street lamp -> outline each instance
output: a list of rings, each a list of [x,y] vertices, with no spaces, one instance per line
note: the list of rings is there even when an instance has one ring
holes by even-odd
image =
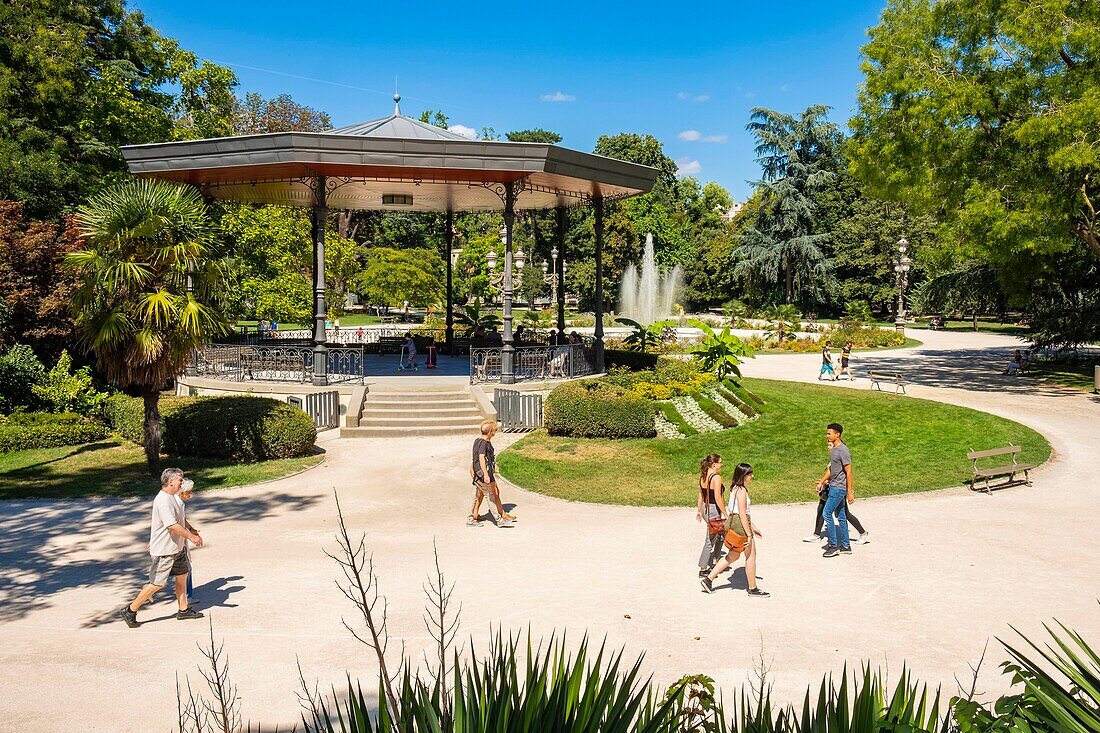
[[[488,276],[490,287],[498,293],[503,293],[506,272],[502,271],[498,272],[496,268],[500,256],[493,250],[489,250],[486,255],[486,260],[489,270]],[[523,275],[522,270],[526,261],[526,255],[521,248],[514,252],[513,257],[512,290],[522,289]]]
[[[904,296],[905,290],[907,286],[908,276],[912,260],[906,254],[908,247],[908,242],[904,237],[898,240],[897,246],[899,257],[894,259],[894,268],[898,291],[898,303],[896,315],[895,326],[897,332],[904,334],[906,319]]]
[[[552,267],[544,260],[541,265],[544,282],[550,285],[552,293],[551,296],[551,303],[557,303],[557,295],[559,283],[558,266],[558,258],[559,252],[556,246],[551,249],[552,263]]]

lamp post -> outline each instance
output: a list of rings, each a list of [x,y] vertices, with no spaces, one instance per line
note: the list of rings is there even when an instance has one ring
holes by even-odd
[[[544,281],[551,286],[551,303],[557,303],[557,295],[559,283],[558,266],[558,260],[559,252],[556,246],[551,249],[552,266],[544,260],[541,265]]]
[[[498,272],[496,268],[499,257],[492,249],[486,255],[486,260],[489,270],[488,277],[490,287],[497,293],[503,293],[506,273],[502,270]],[[522,249],[516,249],[513,258],[514,264],[511,281],[511,290],[522,290],[523,278],[522,270],[526,261],[526,255]]]
[[[898,301],[895,324],[896,332],[904,334],[906,319],[904,296],[905,290],[907,286],[908,276],[912,260],[907,256],[908,242],[904,237],[898,240],[897,247],[899,255],[894,261],[894,268],[898,291]]]

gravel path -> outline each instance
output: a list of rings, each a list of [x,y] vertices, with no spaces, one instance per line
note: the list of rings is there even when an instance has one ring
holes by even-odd
[[[462,633],[482,642],[492,627],[541,634],[564,628],[577,640],[585,629],[631,655],[646,652],[647,667],[662,684],[695,671],[710,674],[727,690],[750,679],[756,658],[766,661],[777,696],[798,698],[826,672],[867,660],[896,674],[905,660],[918,677],[952,692],[991,643],[978,689],[994,694],[1005,685],[995,664],[1004,658],[994,637],[1010,638],[1010,623],[1031,634],[1055,616],[1100,642],[1100,577],[1095,558],[1100,512],[1097,397],[998,375],[1017,342],[1002,336],[920,332],[925,347],[855,355],[855,369],[901,369],[912,383],[909,395],[969,406],[1023,422],[1047,436],[1055,450],[1051,463],[1033,475],[1034,485],[981,496],[962,489],[861,501],[855,507],[874,539],[850,556],[824,561],[817,546],[798,541],[812,526],[813,505],[760,506],[754,516],[764,530],[759,572],[770,599],[748,599],[741,569],[709,596],[700,593],[694,565],[703,534],[691,510],[585,506],[509,489],[504,495],[521,519],[515,529],[465,528],[468,493],[466,438],[325,441],[329,459],[315,470],[274,483],[197,495],[189,515],[209,544],[194,554],[198,599],[226,647],[246,718],[287,727],[297,719],[297,659],[308,678],[340,686],[345,669],[374,688],[375,663],[340,625],[354,613],[332,582],[337,570],[321,549],[334,547],[335,509],[331,493],[337,488],[350,527],[366,530],[389,607],[393,649],[419,656],[429,640],[420,616],[434,538],[462,609]],[[66,503],[6,502],[0,510],[0,730],[167,731],[175,718],[175,674],[195,673],[205,622],[176,622],[167,595],[141,612],[142,627],[132,631],[111,615],[141,584],[149,508],[146,501],[83,501]],[[814,382],[818,356],[762,355],[744,368],[747,375]],[[866,378],[829,387],[868,389]]]

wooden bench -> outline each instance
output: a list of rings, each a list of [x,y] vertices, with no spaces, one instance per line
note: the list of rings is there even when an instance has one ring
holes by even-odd
[[[1003,448],[968,452],[967,457],[973,464],[973,476],[970,483],[971,490],[977,490],[975,486],[978,480],[985,480],[985,492],[991,494],[990,479],[1000,476],[1008,476],[1008,480],[995,488],[1003,488],[1016,484],[1015,475],[1022,472],[1024,476],[1023,484],[1031,485],[1029,478],[1029,471],[1037,467],[1036,465],[1018,463],[1016,457],[1021,451],[1021,447],[1017,445],[1010,445]],[[1012,463],[1008,465],[986,468],[978,468],[978,460],[1002,455],[1011,455]]]
[[[935,316],[930,318],[928,322],[930,330],[944,330],[946,323],[945,318],[941,316]]]
[[[870,371],[868,374],[872,389],[878,388],[882,392],[882,383],[885,382],[895,385],[895,395],[899,392],[906,394],[906,382],[902,374],[898,373],[887,373]]]

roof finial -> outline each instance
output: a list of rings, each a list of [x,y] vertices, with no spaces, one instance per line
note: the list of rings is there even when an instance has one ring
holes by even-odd
[[[401,116],[399,104],[401,97],[397,89],[397,79],[395,76],[395,92],[393,96],[393,99],[395,103],[394,114],[396,116]]]

